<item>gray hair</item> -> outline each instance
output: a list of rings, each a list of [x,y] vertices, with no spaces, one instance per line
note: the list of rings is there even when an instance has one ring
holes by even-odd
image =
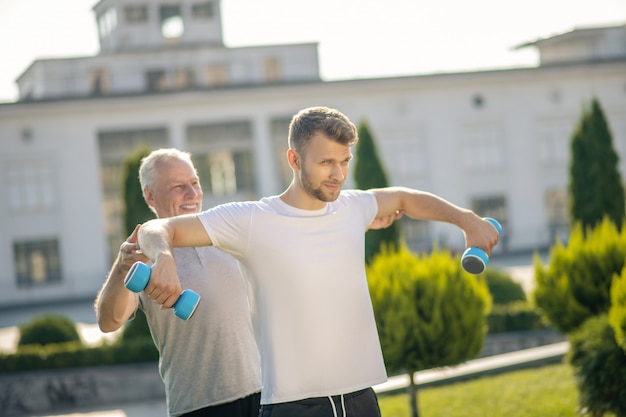
[[[153,151],[148,155],[146,157],[142,158],[139,170],[139,178],[142,191],[145,198],[145,188],[152,188],[154,181],[154,174],[156,166],[159,162],[175,159],[176,160],[180,160],[189,164],[197,174],[197,171],[191,159],[191,154],[188,152],[182,151],[175,148],[167,148],[165,149],[160,149]]]

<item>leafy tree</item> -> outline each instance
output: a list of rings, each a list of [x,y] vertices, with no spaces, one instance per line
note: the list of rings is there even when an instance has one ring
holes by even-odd
[[[548,264],[544,267],[539,257],[535,256],[534,265],[535,277],[537,285],[534,294],[536,305],[542,309],[552,324],[562,333],[570,333],[591,317],[607,313],[611,304],[610,291],[613,275],[621,273],[626,255],[626,230],[619,231],[611,220],[606,218],[595,228],[589,228],[585,236],[580,223],[574,225],[567,247],[558,241],[551,249]]]
[[[458,257],[453,258],[449,252],[436,250],[430,254],[414,255],[403,245],[395,251],[383,249],[366,268],[369,287],[386,366],[389,372],[404,371],[410,375],[409,397],[413,417],[418,417],[417,387],[413,378],[415,372],[436,367],[456,365],[478,355],[482,348],[486,330],[485,319],[492,304],[488,289],[483,277],[468,274],[462,270]]]
[[[354,175],[356,187],[363,190],[386,187],[389,185],[384,168],[378,156],[374,140],[366,122],[362,121],[359,125],[358,129],[359,133],[359,140],[356,145],[355,156]],[[377,253],[379,253],[383,247],[387,246],[391,249],[398,247],[400,240],[400,230],[396,221],[385,229],[372,230],[366,231],[365,244],[365,260],[369,263]]]
[[[571,144],[570,181],[569,185],[570,203],[570,217],[572,223],[581,222],[584,230],[594,226],[607,216],[620,228],[625,214],[625,205],[624,190],[618,168],[619,158],[612,145],[612,137],[604,114],[598,101],[594,97],[589,108],[584,108],[581,118],[572,136]]]
[[[143,146],[138,148],[125,159],[124,164],[124,174],[123,193],[125,205],[124,218],[124,225],[126,236],[130,235],[137,225],[142,223],[155,217],[154,214],[147,205],[144,199],[138,174],[141,160],[150,153],[150,148]]]

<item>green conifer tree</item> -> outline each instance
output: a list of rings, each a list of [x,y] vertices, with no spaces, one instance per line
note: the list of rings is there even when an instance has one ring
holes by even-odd
[[[358,189],[367,190],[366,189],[388,187],[388,182],[386,172],[378,156],[375,142],[366,121],[361,121],[358,128],[359,134],[359,140],[356,146],[354,172],[355,184]],[[401,238],[399,224],[396,222],[384,229],[372,230],[366,231],[365,244],[365,259],[368,264],[379,251],[386,246],[390,249],[397,248]]]
[[[390,373],[401,371],[413,376],[417,371],[439,367],[456,365],[478,355],[482,348],[486,329],[485,320],[491,307],[491,298],[487,284],[483,276],[470,275],[461,269],[459,257],[452,257],[449,251],[435,250],[431,254],[415,255],[403,246],[392,253],[383,249],[366,268],[368,283],[386,367]],[[417,389],[414,379],[409,377],[409,398],[412,417],[419,416]]]
[[[558,241],[551,249],[548,264],[544,265],[539,256],[535,254],[534,265],[534,274],[537,285],[533,295],[536,305],[541,308],[553,326],[562,333],[568,334],[580,327],[584,322],[592,317],[607,313],[611,305],[611,284],[615,274],[620,274],[625,265],[626,253],[626,230],[618,231],[616,226],[607,216],[602,222],[585,234],[579,222],[574,226],[570,235],[567,247]]]
[[[124,172],[123,195],[125,204],[124,217],[124,227],[126,236],[130,235],[137,225],[142,223],[155,217],[154,213],[150,210],[143,197],[143,192],[138,176],[141,160],[150,153],[149,148],[142,146],[127,156],[124,162]]]
[[[580,221],[584,231],[596,225],[602,221],[603,217],[608,216],[620,229],[625,213],[624,189],[618,169],[619,158],[613,147],[612,138],[607,121],[598,100],[594,98],[589,108],[584,108],[581,118],[573,134],[571,144],[570,181],[569,185],[570,203],[570,219],[572,224]]]

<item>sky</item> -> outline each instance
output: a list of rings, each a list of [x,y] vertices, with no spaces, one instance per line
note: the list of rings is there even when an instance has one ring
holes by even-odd
[[[223,40],[228,47],[315,42],[319,44],[320,73],[323,80],[380,77],[494,69],[538,65],[538,52],[532,47],[516,49],[518,45],[578,28],[626,25],[626,0],[527,0],[514,2],[505,0],[276,0],[222,0]],[[92,9],[98,0],[0,0],[0,102],[15,101],[17,96],[16,80],[35,59],[96,55],[99,49],[95,17]]]

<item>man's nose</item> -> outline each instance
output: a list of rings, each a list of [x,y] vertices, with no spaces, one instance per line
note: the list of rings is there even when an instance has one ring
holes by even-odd
[[[197,195],[199,194],[199,190],[195,187],[192,185],[187,185],[185,188],[185,190],[186,194],[191,195]]]
[[[335,180],[343,180],[344,178],[344,173],[341,165],[334,165],[331,172],[331,178]]]

